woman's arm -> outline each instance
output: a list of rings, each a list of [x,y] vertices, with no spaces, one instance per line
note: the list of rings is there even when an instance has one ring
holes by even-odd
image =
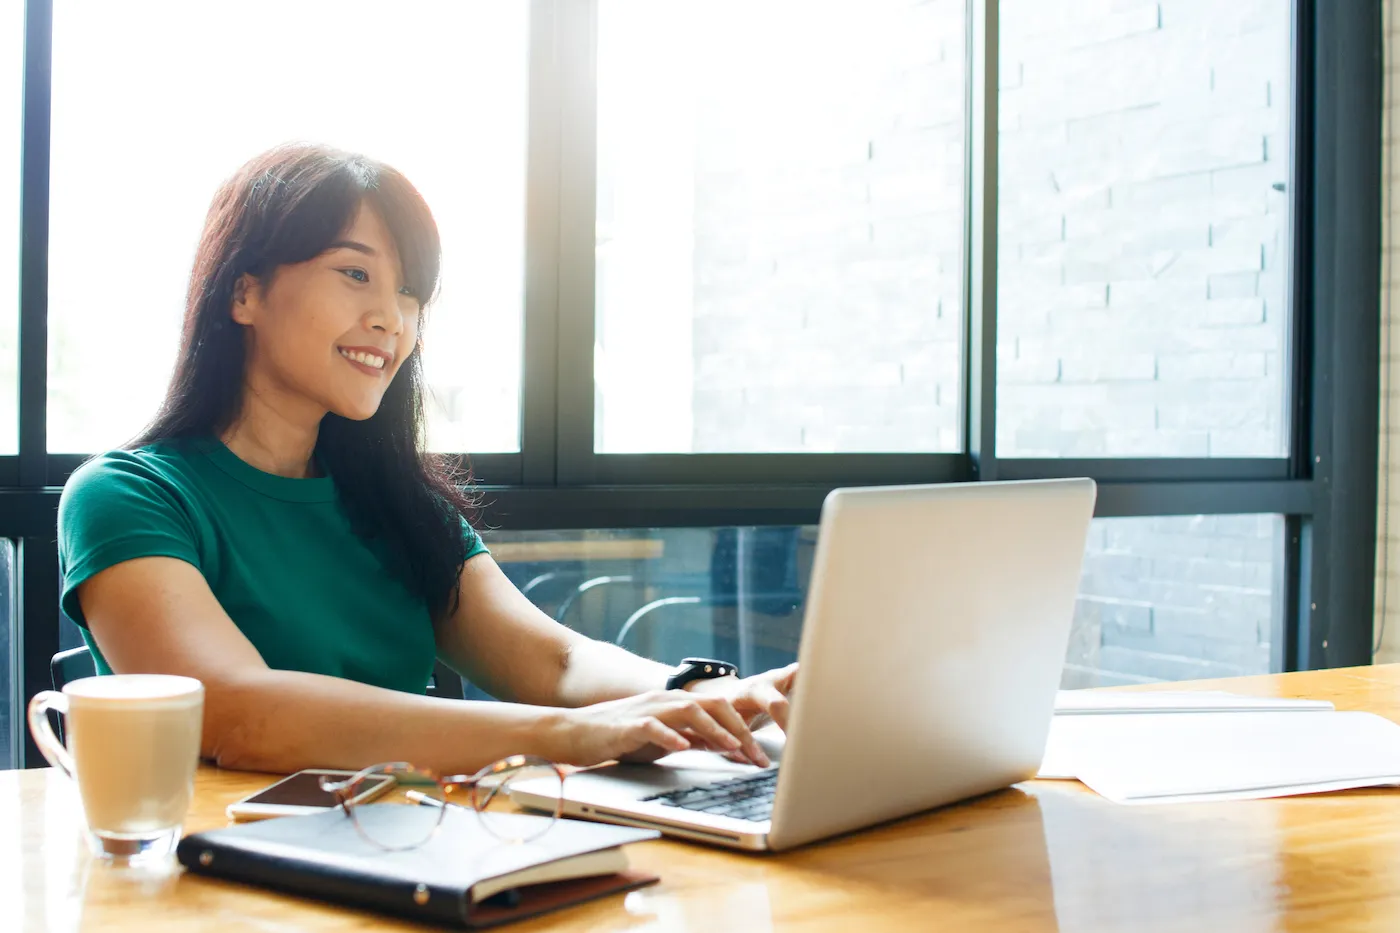
[[[449,664],[492,695],[510,701],[547,706],[578,707],[662,689],[671,669],[609,644],[590,639],[549,618],[516,588],[487,553],[467,560],[460,576],[460,600],[455,612],[438,630],[439,652]]]
[[[550,618],[525,597],[486,553],[466,561],[460,579],[460,601],[454,614],[438,630],[439,653],[455,668],[495,697],[545,706],[583,707],[663,689],[671,668],[633,654],[620,647],[585,637]],[[752,738],[748,725],[766,716],[786,727],[788,700],[796,673],[796,666],[764,673],[741,680],[733,677],[691,683],[689,693],[721,701],[722,716],[717,717],[741,742],[742,749],[757,763],[766,765],[768,761]]]
[[[105,658],[116,673],[146,672],[180,674],[201,679],[206,689],[201,754],[223,767],[286,773],[306,767],[357,768],[384,761],[405,760],[441,773],[470,772],[510,754],[535,754],[564,763],[587,765],[641,752],[645,756],[692,747],[682,731],[707,747],[731,750],[739,745],[716,721],[726,704],[718,699],[649,693],[579,711],[502,703],[473,703],[416,696],[328,676],[272,669],[227,615],[195,566],[174,558],[148,557],[125,561],[96,574],[78,588],[84,617]]]
[[[120,563],[91,577],[78,590],[89,629],[115,673],[157,672],[187,675],[201,680],[206,688],[202,754],[223,767],[284,772],[312,766],[355,768],[387,760],[406,760],[441,771],[463,770],[518,752],[544,754],[549,730],[543,727],[549,710],[503,704],[468,704],[402,693],[335,677],[272,669],[227,615],[196,568],[175,558],[149,557]],[[458,734],[462,740],[445,744],[443,734]]]

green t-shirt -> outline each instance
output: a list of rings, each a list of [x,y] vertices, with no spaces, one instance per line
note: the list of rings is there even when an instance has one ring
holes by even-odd
[[[81,627],[101,674],[111,671],[87,629],[78,594],[79,585],[105,568],[138,557],[161,556],[182,559],[199,569],[224,610],[272,668],[324,674],[411,693],[424,693],[436,658],[434,630],[425,601],[414,597],[352,529],[331,478],[292,479],[262,472],[236,456],[216,438],[156,443],[136,450],[110,452],[83,465],[66,484],[58,511],[58,538],[63,610]],[[468,558],[486,551],[477,534],[463,521]]]

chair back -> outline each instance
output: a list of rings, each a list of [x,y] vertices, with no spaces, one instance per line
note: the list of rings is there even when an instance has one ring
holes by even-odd
[[[426,689],[427,696],[451,699],[464,699],[464,682],[461,676],[441,661],[437,661]]]
[[[95,676],[97,672],[95,661],[89,649],[84,645],[54,654],[51,660],[51,678],[54,690],[61,691],[67,683],[84,677]]]

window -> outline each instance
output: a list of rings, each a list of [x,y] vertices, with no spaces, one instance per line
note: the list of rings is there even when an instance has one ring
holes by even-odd
[[[25,540],[31,649],[50,644],[52,539],[43,526],[76,462],[138,433],[167,385],[196,235],[216,184],[253,153],[294,136],[360,150],[403,168],[433,204],[445,238],[444,292],[426,331],[430,447],[473,454],[495,552],[532,599],[570,624],[666,661],[686,653],[755,651],[749,669],[795,652],[801,612],[739,593],[805,591],[804,567],[745,556],[779,544],[800,549],[831,486],[1094,475],[1106,519],[1095,523],[1065,673],[1066,687],[1369,661],[1374,556],[1364,503],[1373,482],[1380,367],[1373,366],[1378,328],[1384,168],[1382,25],[1372,4],[1189,0],[794,0],[683,2],[268,0],[37,0],[7,6],[16,38],[26,7],[39,36],[53,8],[52,138],[39,120],[23,148],[50,154],[49,262],[49,303],[31,323],[46,330],[48,365],[28,368],[26,420],[48,414],[48,450],[16,449],[14,303],[0,303],[0,474],[10,477],[0,539]],[[996,346],[983,346],[981,298],[983,259],[992,258]],[[48,672],[37,662],[7,671],[17,697],[45,687]],[[988,174],[982,118],[993,111],[997,164]],[[19,127],[19,97],[0,94],[0,117]],[[986,39],[1001,70],[984,88]],[[0,237],[0,279],[18,252]],[[0,180],[0,219],[16,203]]]
[[[422,192],[437,216],[444,244],[443,284],[424,333],[430,445],[450,452],[519,450],[528,4],[511,2],[453,3],[411,0],[389,7],[367,0],[322,4],[259,0],[178,4],[141,0],[117,4],[60,0],[55,4],[51,189],[49,447],[53,452],[92,452],[123,443],[154,415],[174,363],[189,271],[204,213],[217,185],[249,157],[280,142],[306,138],[365,153],[400,168]]]
[[[1288,268],[1291,5],[1283,0],[1238,4],[1193,0],[1169,4],[1084,2],[1080,0],[1006,0],[1001,5],[997,453],[1009,457],[1279,457],[1288,439],[1284,423]]]
[[[742,670],[756,671],[785,665],[795,660],[816,536],[816,527],[767,526],[669,529],[608,529],[562,532],[488,532],[482,535],[507,576],[540,608],[563,623],[591,637],[618,644],[644,656],[673,665],[686,656],[713,656],[733,660]]]
[[[1284,522],[1277,515],[1168,517],[1099,519],[1092,524],[1063,684],[1066,688],[1269,673],[1280,612]]]
[[[733,453],[760,452],[954,451],[961,448],[962,268],[966,63],[965,9],[960,0],[912,4],[898,0],[846,0],[814,8],[801,2],[640,4],[604,0],[599,4],[595,448],[599,452]]]
[[[545,612],[577,630],[668,664],[687,656],[715,656],[734,660],[742,670],[755,671],[786,664],[796,659],[817,535],[815,526],[605,530],[575,532],[487,532],[484,537],[507,575]],[[1062,683],[1067,688],[1268,673],[1279,611],[1283,524],[1280,515],[1244,515],[1098,519],[1092,524]]]
[[[10,3],[0,14],[0,456],[18,453],[18,326],[19,292],[20,177],[23,75],[24,7],[23,3]]]

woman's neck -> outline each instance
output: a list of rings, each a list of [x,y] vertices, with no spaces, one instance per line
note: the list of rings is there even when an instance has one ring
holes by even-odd
[[[228,428],[221,432],[220,439],[238,458],[264,472],[290,478],[309,478],[317,475],[313,457],[322,415],[295,418],[267,403],[260,393],[245,391],[241,411]]]

